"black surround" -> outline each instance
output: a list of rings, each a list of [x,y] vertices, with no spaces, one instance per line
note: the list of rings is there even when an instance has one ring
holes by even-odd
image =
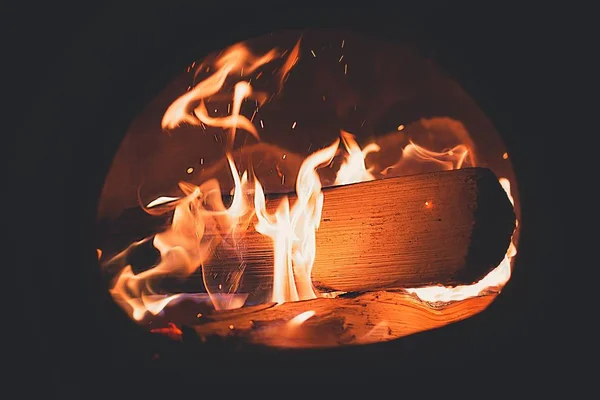
[[[41,372],[39,386],[56,385],[62,398],[86,398],[99,393],[118,395],[140,388],[149,395],[157,385],[174,388],[172,394],[189,389],[196,397],[220,387],[226,395],[232,383],[290,383],[289,389],[306,382],[329,382],[335,392],[347,383],[368,383],[382,380],[394,384],[400,396],[421,378],[434,388],[439,381],[447,392],[477,392],[489,384],[489,391],[513,383],[540,391],[538,384],[554,377],[568,378],[573,371],[563,359],[569,355],[563,343],[566,326],[552,320],[559,310],[558,272],[564,264],[560,220],[550,217],[559,213],[553,182],[562,177],[560,165],[551,163],[554,133],[545,106],[551,102],[544,87],[554,76],[546,57],[557,43],[544,40],[549,27],[531,25],[537,14],[513,5],[476,6],[441,4],[411,5],[392,12],[384,5],[361,8],[294,3],[233,5],[196,2],[182,6],[168,2],[159,7],[142,4],[95,5],[93,13],[71,8],[78,17],[36,20],[32,31],[39,39],[35,64],[22,67],[36,83],[37,94],[28,98],[31,102],[16,154],[28,162],[21,169],[25,193],[40,192],[26,204],[44,209],[36,218],[45,237],[27,257],[28,268],[21,267],[24,298],[18,300],[25,309],[27,345],[18,357],[28,371]],[[487,311],[456,324],[382,344],[327,350],[282,351],[240,348],[221,342],[197,349],[151,334],[131,321],[111,299],[97,265],[93,230],[98,197],[111,160],[133,117],[184,67],[204,54],[244,39],[282,29],[314,26],[350,29],[405,42],[436,62],[475,99],[503,137],[517,175],[523,217],[519,251],[512,279]],[[20,238],[31,238],[30,228],[18,226]]]

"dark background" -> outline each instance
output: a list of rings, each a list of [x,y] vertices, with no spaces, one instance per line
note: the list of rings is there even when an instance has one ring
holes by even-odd
[[[589,374],[584,367],[588,353],[575,350],[584,330],[568,300],[576,290],[567,281],[565,270],[573,268],[567,257],[565,222],[567,215],[562,209],[573,154],[563,148],[573,137],[568,120],[576,78],[585,77],[583,40],[591,34],[583,21],[588,9],[524,6],[519,1],[484,4],[459,2],[335,4],[254,2],[243,5],[223,3],[55,2],[47,5],[16,3],[3,12],[11,24],[3,24],[5,81],[4,99],[12,106],[6,116],[4,158],[9,163],[5,234],[10,237],[6,270],[17,270],[16,295],[6,296],[5,311],[9,377],[19,394],[40,394],[45,398],[122,397],[140,391],[139,399],[160,393],[171,397],[232,396],[234,383],[287,384],[293,395],[307,383],[324,383],[340,398],[352,383],[369,383],[372,390],[391,384],[398,397],[442,388],[448,397],[509,389],[512,393],[546,395],[558,384],[575,393]],[[243,39],[281,29],[311,26],[349,28],[409,43],[455,78],[484,110],[503,136],[516,173],[522,201],[523,227],[514,276],[488,311],[460,323],[381,345],[323,351],[284,352],[234,349],[216,343],[212,352],[191,350],[151,335],[133,324],[112,302],[101,279],[95,256],[93,225],[99,193],[110,162],[133,116],[194,58]],[[241,389],[243,396],[277,395],[279,388]]]

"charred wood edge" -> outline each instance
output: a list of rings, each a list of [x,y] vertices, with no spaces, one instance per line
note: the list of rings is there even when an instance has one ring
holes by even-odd
[[[477,191],[478,199],[475,211],[475,223],[472,233],[473,237],[489,236],[486,243],[496,243],[505,249],[509,248],[517,222],[514,208],[505,191],[499,183],[498,179],[492,171],[486,168],[481,168],[481,174],[469,177],[469,179],[476,180],[480,190]],[[505,256],[505,254],[496,259],[490,258],[488,253],[493,250],[485,246],[474,246],[475,241],[471,241],[467,255],[466,265],[483,265],[482,271],[489,271],[479,275],[475,281],[483,279],[487,273],[499,265]],[[504,202],[495,201],[496,198],[506,198]]]

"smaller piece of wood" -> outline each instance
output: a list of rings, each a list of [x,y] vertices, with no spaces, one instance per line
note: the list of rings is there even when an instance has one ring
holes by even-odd
[[[214,337],[236,337],[242,342],[281,347],[330,347],[342,344],[364,344],[395,339],[419,332],[440,327],[467,318],[484,310],[495,298],[498,293],[494,292],[457,302],[445,303],[440,305],[427,303],[405,292],[394,292],[379,291],[373,292],[287,303],[279,305],[272,304],[218,312],[201,316],[193,328],[198,336],[203,339]]]

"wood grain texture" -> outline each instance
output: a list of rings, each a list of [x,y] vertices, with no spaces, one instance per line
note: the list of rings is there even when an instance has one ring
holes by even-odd
[[[498,293],[491,293],[457,302],[438,304],[427,303],[405,292],[376,291],[333,298],[322,298],[279,305],[269,304],[203,315],[193,328],[198,336],[203,339],[214,337],[237,337],[243,342],[280,347],[327,347],[352,344],[363,344],[391,340],[419,332],[440,327],[467,318],[484,310],[495,298]],[[293,323],[293,318],[306,311],[314,311],[314,315],[301,324]]]
[[[510,239],[515,227],[515,215],[510,201],[493,173],[485,168],[468,168],[365,182],[326,191],[321,224],[317,236],[317,254],[312,276],[315,283],[335,290],[352,291],[377,288],[426,286],[439,283],[446,285],[471,284],[481,279],[501,262],[510,243]]]
[[[317,252],[312,274],[313,283],[319,288],[348,292],[388,288],[429,286],[435,284],[451,285],[470,284],[481,279],[501,262],[509,245],[515,226],[515,215],[510,201],[493,173],[486,168],[468,168],[463,169],[391,178],[323,189],[324,201],[321,222],[316,237]],[[244,266],[243,280],[238,290],[245,292],[268,291],[273,276],[273,247],[271,239],[256,232],[252,223],[245,234],[236,236],[235,250],[216,247],[213,257],[203,266],[213,277],[229,276],[231,271],[238,271],[242,262]],[[148,216],[134,224],[136,230],[148,225],[164,226],[168,221],[157,222],[157,217]],[[281,195],[272,195],[267,202],[268,212],[274,213],[280,202]],[[202,283],[200,269],[187,280]],[[120,261],[121,266],[129,263],[129,259]],[[292,205],[295,196],[289,195]],[[224,280],[222,287],[229,287]],[[128,219],[130,227],[134,219]]]

